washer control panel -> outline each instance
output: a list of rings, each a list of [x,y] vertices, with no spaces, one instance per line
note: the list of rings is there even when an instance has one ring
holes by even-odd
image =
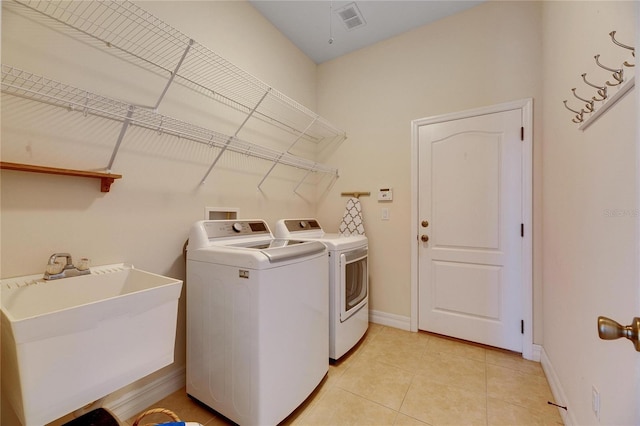
[[[250,220],[246,221],[240,220],[213,220],[211,221],[204,221],[203,226],[209,239],[215,239],[215,238],[254,235],[271,235],[270,231],[267,225],[264,221],[256,220]]]

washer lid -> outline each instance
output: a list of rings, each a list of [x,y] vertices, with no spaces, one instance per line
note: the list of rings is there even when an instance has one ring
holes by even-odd
[[[291,244],[261,250],[261,253],[267,257],[271,263],[275,263],[289,260],[293,260],[309,256],[326,251],[326,247],[322,243],[313,241],[292,241],[286,240]],[[283,240],[274,240],[278,242]]]
[[[301,262],[321,256],[327,256],[327,247],[319,241],[300,241],[271,239],[258,242],[248,242],[237,244],[217,244],[197,249],[188,249],[187,254],[187,260],[230,266],[235,266],[250,269],[266,269],[281,266],[285,264]]]
[[[325,245],[319,242],[313,241],[292,240],[284,239],[274,239],[270,240],[264,240],[260,242],[256,242],[235,244],[228,245],[227,247],[231,247],[252,250],[257,250],[262,254],[268,258],[271,263],[274,263],[287,260],[292,260],[308,256],[322,252],[326,250]]]

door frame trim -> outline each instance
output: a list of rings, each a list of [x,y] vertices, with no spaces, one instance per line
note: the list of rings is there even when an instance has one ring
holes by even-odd
[[[418,151],[418,131],[420,126],[513,110],[520,110],[522,115],[522,122],[524,127],[522,159],[522,218],[525,230],[522,248],[522,312],[525,325],[523,339],[522,358],[533,360],[533,273],[533,220],[532,216],[533,206],[533,178],[532,174],[533,166],[533,98],[526,98],[520,100],[452,113],[412,120],[411,125],[411,192],[412,196],[410,241],[411,247],[411,307],[410,330],[418,332],[418,246],[416,239],[419,233],[418,202],[418,168],[419,164]]]

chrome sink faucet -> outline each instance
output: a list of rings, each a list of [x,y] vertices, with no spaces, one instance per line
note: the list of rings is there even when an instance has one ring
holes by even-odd
[[[72,258],[69,253],[55,253],[50,256],[44,276],[44,280],[51,280],[82,275],[90,274],[91,272],[88,266],[88,259],[81,259],[81,266],[77,267],[73,265]],[[66,265],[55,261],[59,258],[66,258]]]

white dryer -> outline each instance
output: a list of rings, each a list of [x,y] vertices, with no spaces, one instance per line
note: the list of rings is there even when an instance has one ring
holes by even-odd
[[[275,425],[284,419],[307,398],[328,372],[328,327],[327,250],[322,243],[274,239],[266,223],[260,220],[209,220],[196,222],[191,228],[187,249],[186,293],[187,297],[187,394],[217,411],[234,422],[243,425]]]
[[[360,340],[368,328],[369,321],[368,304],[368,238],[363,235],[357,235],[345,236],[333,233],[325,233],[318,221],[314,219],[281,219],[276,223],[275,234],[276,238],[293,238],[300,240],[321,242],[326,245],[329,252],[329,349],[330,359],[334,361],[340,358]]]

